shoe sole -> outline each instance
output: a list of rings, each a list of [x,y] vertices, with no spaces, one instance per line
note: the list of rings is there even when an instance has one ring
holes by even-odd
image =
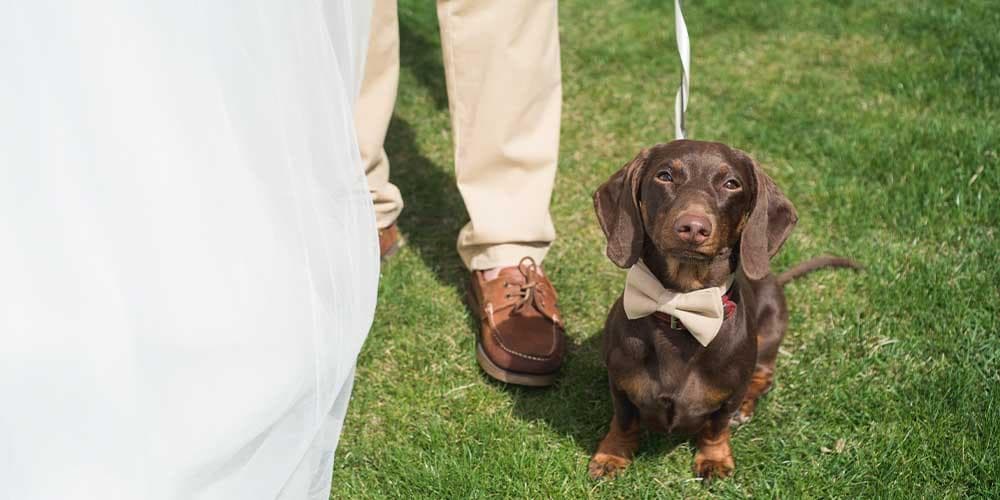
[[[495,364],[486,353],[479,338],[480,331],[476,336],[476,358],[479,365],[484,372],[493,379],[509,384],[533,387],[545,387],[553,385],[559,373],[543,374],[529,374],[507,370]],[[479,305],[474,292],[470,283],[466,291],[467,300],[470,307],[479,320],[481,326],[482,318],[479,313],[481,309]]]
[[[510,384],[533,387],[545,387],[550,386],[555,382],[556,374],[547,374],[543,375],[527,374],[509,371],[499,367],[491,360],[485,352],[480,342],[477,340],[476,348],[477,354],[477,362],[484,372],[491,377],[499,381]]]

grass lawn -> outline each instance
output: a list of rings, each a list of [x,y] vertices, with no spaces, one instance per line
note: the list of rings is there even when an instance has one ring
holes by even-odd
[[[674,45],[672,3],[664,0],[563,1],[560,12],[564,97],[560,166],[551,208],[560,235],[544,265],[558,289],[571,343],[559,383],[543,390],[503,386],[482,375],[474,359],[474,319],[463,302],[467,275],[454,251],[455,235],[467,218],[454,182],[446,94],[433,1],[400,1],[402,51],[401,88],[386,147],[407,206],[399,222],[409,245],[383,269],[377,318],[358,363],[357,382],[335,464],[333,497],[511,498],[844,497],[1000,497],[1000,36],[1000,9],[993,0],[937,1],[688,1],[684,6],[693,45],[692,96],[688,119],[691,138],[722,141],[754,154],[797,206],[801,222],[773,266],[779,270],[826,251],[852,257],[868,265],[867,273],[823,272],[788,286],[792,320],[777,367],[776,390],[765,397],[753,421],[734,433],[735,477],[705,487],[691,477],[692,444],[652,434],[645,439],[632,468],[614,481],[592,482],[585,466],[613,414],[598,348],[605,313],[623,287],[624,275],[603,256],[604,240],[592,211],[591,192],[642,147],[672,139],[673,99],[679,72]]]

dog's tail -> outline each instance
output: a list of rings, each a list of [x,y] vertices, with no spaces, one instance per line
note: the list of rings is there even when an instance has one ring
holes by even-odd
[[[800,277],[817,270],[829,267],[836,268],[849,268],[857,271],[864,270],[864,266],[850,259],[828,255],[813,258],[798,264],[778,275],[777,280],[778,284],[783,286],[788,283]]]

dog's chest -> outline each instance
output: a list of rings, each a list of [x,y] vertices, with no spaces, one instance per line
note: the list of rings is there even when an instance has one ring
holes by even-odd
[[[711,359],[712,354],[691,339],[658,334],[651,342],[649,355],[641,362],[619,371],[615,381],[639,410],[641,418],[646,425],[655,430],[670,432],[695,432],[703,425],[706,419],[719,410],[734,393],[735,388],[719,380],[711,369],[719,360]]]

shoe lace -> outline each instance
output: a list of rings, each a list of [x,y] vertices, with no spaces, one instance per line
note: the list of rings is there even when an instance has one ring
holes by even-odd
[[[544,288],[540,287],[538,267],[535,261],[530,257],[524,257],[518,265],[518,270],[524,276],[525,282],[520,284],[505,282],[504,287],[518,287],[517,293],[508,293],[507,298],[520,297],[512,310],[511,314],[520,314],[524,308],[530,304],[543,314],[547,315],[544,308],[545,302],[545,295]]]

